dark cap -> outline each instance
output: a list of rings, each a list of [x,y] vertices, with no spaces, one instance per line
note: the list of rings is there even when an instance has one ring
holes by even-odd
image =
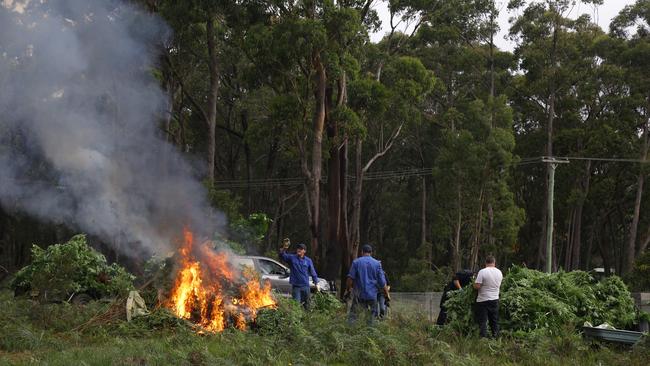
[[[306,250],[307,248],[305,244],[301,243],[297,244],[297,249],[301,249]]]
[[[372,245],[366,244],[362,246],[362,253],[372,253],[373,251]]]

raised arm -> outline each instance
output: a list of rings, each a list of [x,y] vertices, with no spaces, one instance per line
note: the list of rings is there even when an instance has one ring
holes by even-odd
[[[287,253],[286,252],[290,245],[290,240],[286,237],[283,241],[282,245],[279,250],[278,254],[280,259],[288,263],[289,263],[291,259],[291,255]]]

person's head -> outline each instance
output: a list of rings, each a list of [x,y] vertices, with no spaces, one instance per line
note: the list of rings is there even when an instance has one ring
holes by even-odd
[[[372,255],[373,249],[371,245],[367,244],[366,244],[362,246],[362,251],[361,249],[362,255],[367,256]]]
[[[485,263],[486,267],[492,267],[496,265],[496,261],[494,256],[492,255],[488,255],[486,258]]]
[[[304,257],[307,249],[306,245],[302,243],[299,243],[297,246],[296,254],[300,257]]]

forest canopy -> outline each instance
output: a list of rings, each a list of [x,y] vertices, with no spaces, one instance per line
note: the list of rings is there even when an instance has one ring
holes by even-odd
[[[478,269],[487,253],[495,255],[500,266],[515,264],[543,270],[546,265],[548,174],[552,166],[541,158],[557,157],[569,162],[555,167],[552,268],[567,271],[602,267],[606,273],[630,274],[650,243],[650,224],[647,176],[650,135],[650,0],[639,0],[624,8],[604,30],[587,15],[570,16],[574,4],[601,5],[601,0],[508,1],[474,0],[386,1],[391,24],[380,24],[376,0],[277,1],[273,0],[209,1],[134,0],[98,6],[95,2],[56,10],[51,2],[3,1],[0,11],[0,139],[0,266],[12,273],[30,261],[31,245],[66,242],[73,232],[84,231],[110,262],[121,261],[134,268],[145,260],[189,220],[237,245],[240,251],[265,255],[275,251],[284,237],[306,244],[320,274],[332,279],[344,274],[363,243],[370,243],[395,286],[425,291],[444,274],[463,268]],[[41,11],[51,13],[52,28],[40,23],[26,40],[9,31],[21,30],[18,21]],[[508,34],[516,42],[512,51],[496,47],[499,12],[512,11]],[[69,157],[79,153],[69,145],[80,141],[99,152],[72,162]],[[55,29],[61,43],[48,47],[47,30]],[[382,29],[387,31],[378,43],[370,41],[370,34]],[[405,32],[397,26],[400,21],[412,24]],[[106,156],[113,170],[101,168]],[[45,95],[51,85],[66,85]],[[86,54],[74,50],[92,47]],[[56,105],[65,100],[65,112]]]

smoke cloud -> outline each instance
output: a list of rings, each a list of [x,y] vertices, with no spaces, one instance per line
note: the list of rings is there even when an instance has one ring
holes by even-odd
[[[156,252],[167,251],[171,239],[181,235],[183,226],[187,224],[198,234],[210,235],[220,220],[206,205],[204,189],[183,157],[164,141],[158,126],[164,116],[165,96],[152,72],[160,45],[169,35],[169,30],[160,19],[124,2],[100,0],[0,0],[0,204],[9,210],[20,210],[46,221],[65,224],[97,236],[109,243],[117,240],[130,243],[134,252],[144,248]]]

